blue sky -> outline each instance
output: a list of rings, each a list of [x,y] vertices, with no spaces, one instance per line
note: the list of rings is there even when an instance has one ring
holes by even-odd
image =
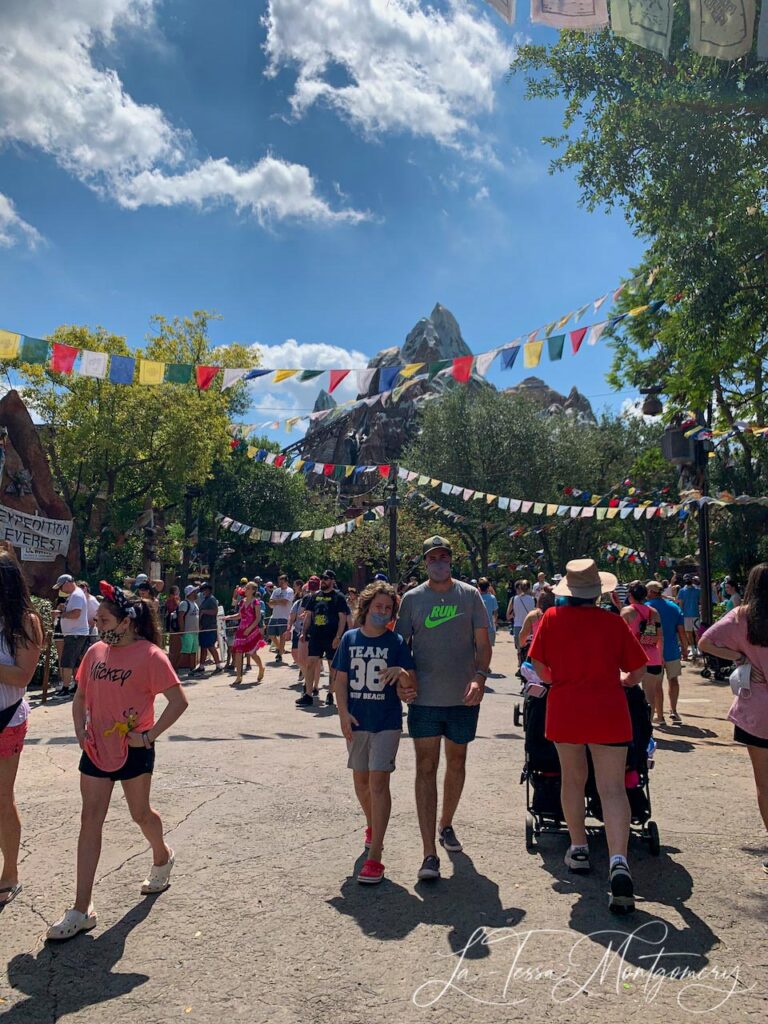
[[[505,70],[522,38],[550,42],[556,34],[531,24],[523,3],[511,28],[482,0],[420,4],[415,0],[223,0],[215,5],[199,0],[5,0],[0,15],[0,210],[0,327],[42,337],[61,323],[101,324],[140,346],[154,312],[174,317],[204,307],[224,317],[213,329],[214,341],[262,344],[265,366],[357,366],[380,348],[402,343],[408,330],[439,301],[454,312],[474,353],[503,343],[599,296],[619,282],[643,251],[621,216],[581,210],[574,181],[546,173],[550,154],[538,140],[560,130],[560,103],[522,101],[523,81],[506,81]],[[543,361],[539,373],[557,390],[578,386],[597,406],[622,404],[603,381],[611,356],[603,343],[553,365]],[[254,422],[310,408],[318,386],[253,384]],[[526,375],[518,365],[510,373],[491,372],[490,380],[505,387]],[[344,383],[337,394],[343,401],[354,389]]]

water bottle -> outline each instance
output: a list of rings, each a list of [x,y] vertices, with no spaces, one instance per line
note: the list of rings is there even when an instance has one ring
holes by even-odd
[[[655,753],[657,745],[655,740],[652,736],[647,746],[647,756],[648,768],[650,769],[654,767],[655,759]]]

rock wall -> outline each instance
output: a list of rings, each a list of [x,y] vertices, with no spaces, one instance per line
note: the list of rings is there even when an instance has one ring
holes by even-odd
[[[22,399],[15,390],[10,390],[0,401],[0,432],[7,431],[4,465],[0,477],[0,504],[12,509],[29,514],[38,514],[50,519],[72,520],[72,515],[66,503],[56,492],[48,461],[39,439],[37,429]],[[35,595],[48,598],[52,596],[52,585],[63,571],[78,575],[80,570],[79,543],[74,524],[66,559],[60,556],[49,562],[20,560],[21,549],[15,548],[31,591]]]

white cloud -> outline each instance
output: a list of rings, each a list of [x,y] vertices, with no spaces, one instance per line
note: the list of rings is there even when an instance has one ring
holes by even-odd
[[[295,116],[302,116],[313,104],[325,101],[367,134],[406,132],[433,139],[443,145],[462,149],[478,159],[486,159],[489,147],[479,140],[475,118],[493,109],[495,87],[515,55],[486,15],[458,0],[450,0],[445,11],[419,4],[416,0],[276,0],[269,0],[266,49],[270,62],[268,73],[274,75],[285,66],[297,67],[298,74],[290,102]]]
[[[30,248],[34,248],[42,241],[42,237],[36,229],[19,216],[12,201],[0,192],[0,247],[9,248],[20,242],[26,243]]]
[[[250,168],[238,169],[224,159],[197,161],[191,158],[193,141],[188,133],[175,128],[158,107],[137,102],[126,92],[116,71],[94,64],[93,47],[113,42],[121,30],[151,32],[153,13],[160,0],[3,0],[0,16],[0,143],[23,145],[49,154],[61,167],[85,183],[132,209],[147,203],[165,205],[230,201],[261,216],[304,218],[316,221],[360,220],[362,216],[350,210],[336,212],[316,194],[315,183],[306,167],[267,157]]]
[[[279,345],[255,345],[251,347],[259,353],[261,366],[273,369],[291,368],[318,369],[365,368],[370,358],[359,351],[323,343],[300,343],[292,338]],[[328,389],[329,379],[325,376],[302,383],[295,378],[290,378],[276,385],[270,376],[257,379],[250,385],[253,411],[264,412],[264,417],[254,416],[256,422],[264,421],[270,417],[281,420],[311,411],[320,388]],[[339,403],[355,398],[358,392],[356,374],[351,372],[333,392],[333,398]]]

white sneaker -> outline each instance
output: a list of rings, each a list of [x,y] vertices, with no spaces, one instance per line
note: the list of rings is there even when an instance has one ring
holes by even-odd
[[[572,871],[576,873],[588,873],[591,869],[588,849],[584,848],[576,848],[569,846],[564,859],[566,866]]]

